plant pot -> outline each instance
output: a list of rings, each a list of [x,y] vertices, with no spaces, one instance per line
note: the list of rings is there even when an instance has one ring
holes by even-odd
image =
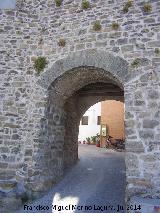
[[[95,142],[91,141],[91,145],[95,145]]]

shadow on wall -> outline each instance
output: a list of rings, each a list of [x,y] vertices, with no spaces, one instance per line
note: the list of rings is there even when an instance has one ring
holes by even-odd
[[[101,211],[96,209],[100,206],[114,206],[115,209],[119,205],[124,206],[125,188],[125,166],[124,157],[123,153],[108,153],[103,149],[96,149],[96,147],[88,147],[80,146],[80,160],[77,165],[67,171],[63,180],[59,183],[46,195],[42,198],[36,201],[32,204],[26,204],[24,209],[16,213],[33,213],[37,213],[41,211],[46,213],[67,212],[81,213],[86,212],[93,212],[97,213]],[[95,204],[95,210],[93,209]],[[78,207],[78,209],[75,208]]]

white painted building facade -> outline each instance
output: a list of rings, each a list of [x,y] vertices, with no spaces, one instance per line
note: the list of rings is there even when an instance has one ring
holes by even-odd
[[[98,132],[100,135],[100,124],[98,122],[99,118],[100,120],[101,112],[101,102],[99,102],[88,109],[83,116],[80,122],[79,128],[79,132],[78,141],[79,141],[83,142],[85,139],[85,142],[87,137],[95,136]]]

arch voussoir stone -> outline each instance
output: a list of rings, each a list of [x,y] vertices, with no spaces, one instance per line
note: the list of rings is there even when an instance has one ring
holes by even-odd
[[[67,57],[63,59],[61,59],[54,63],[52,67],[40,76],[40,80],[39,78],[38,83],[39,84],[43,87],[48,88],[52,82],[56,80],[56,78],[57,78],[62,75],[69,70],[75,69],[76,70],[75,68],[86,66],[84,67],[91,67],[100,68],[107,71],[117,78],[118,78],[123,85],[126,81],[126,77],[128,76],[128,63],[123,59],[118,56],[116,57],[112,54],[104,51],[92,49],[91,50],[87,50],[75,52],[71,54]]]

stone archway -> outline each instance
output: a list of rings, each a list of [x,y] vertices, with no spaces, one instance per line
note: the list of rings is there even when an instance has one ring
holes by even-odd
[[[40,76],[38,83],[40,87],[44,88],[47,93],[47,104],[44,117],[41,120],[41,128],[39,136],[39,144],[41,144],[43,148],[43,152],[41,156],[37,152],[34,159],[41,159],[41,162],[35,162],[34,171],[41,167],[41,171],[39,174],[40,180],[39,184],[35,183],[36,187],[39,191],[43,191],[43,189],[48,187],[62,178],[64,168],[73,165],[78,160],[78,139],[79,121],[84,111],[90,106],[98,101],[110,99],[120,100],[124,100],[124,84],[130,77],[128,71],[127,62],[119,57],[114,57],[112,54],[101,51],[90,50],[75,53],[66,58],[56,62],[49,70]],[[97,83],[105,84],[103,94],[93,95],[89,97],[79,95],[84,92],[83,89],[88,85],[92,85],[93,90]],[[33,178],[31,186],[35,185]],[[108,88],[112,86],[112,90]],[[48,176],[47,178],[46,172]],[[30,185],[26,184],[30,187]]]
[[[64,108],[66,116],[65,123],[64,150],[63,154],[64,158],[64,168],[72,165],[77,161],[78,157],[78,134],[80,118],[86,110],[88,108],[99,101],[106,100],[124,100],[124,94],[123,89],[116,85],[116,81],[109,78],[109,74],[106,72],[104,70],[92,67],[80,67],[67,72],[61,79],[61,77],[54,83],[54,88],[57,88],[59,96],[61,93],[61,96],[64,101]],[[64,84],[67,88],[67,81],[69,82],[68,91],[63,86]],[[72,79],[72,82],[67,80]],[[66,94],[69,93],[69,95]],[[52,89],[53,91],[53,86]]]
[[[143,129],[142,123],[144,118],[138,119],[139,113],[143,114],[144,105],[147,111],[147,105],[142,99],[146,98],[141,95],[141,100],[139,100],[140,94],[145,85],[140,84],[146,74],[140,73],[137,76],[137,71],[133,72],[128,69],[128,63],[120,57],[116,57],[109,53],[103,51],[89,50],[73,53],[69,56],[54,63],[54,64],[50,69],[40,76],[37,85],[40,95],[44,95],[46,101],[44,109],[44,114],[40,121],[40,125],[38,127],[38,137],[34,142],[34,146],[39,150],[33,153],[34,164],[31,165],[30,170],[35,174],[28,178],[26,182],[27,190],[37,193],[45,191],[52,185],[61,179],[63,175],[64,167],[73,165],[77,161],[78,155],[77,140],[79,119],[84,110],[98,101],[106,99],[111,99],[122,100],[124,95],[125,105],[126,137],[126,158],[127,180],[128,183],[126,192],[129,197],[136,194],[145,193],[150,193],[150,187],[148,191],[147,187],[152,185],[147,176],[143,175],[146,170],[143,170],[140,162],[148,155],[145,152],[149,137],[150,139],[153,134],[148,135]],[[93,85],[97,83],[102,83],[105,85],[110,84],[117,89],[117,95],[113,94],[91,97],[89,102],[79,97],[79,92],[88,85]],[[35,100],[35,105],[37,104]]]

